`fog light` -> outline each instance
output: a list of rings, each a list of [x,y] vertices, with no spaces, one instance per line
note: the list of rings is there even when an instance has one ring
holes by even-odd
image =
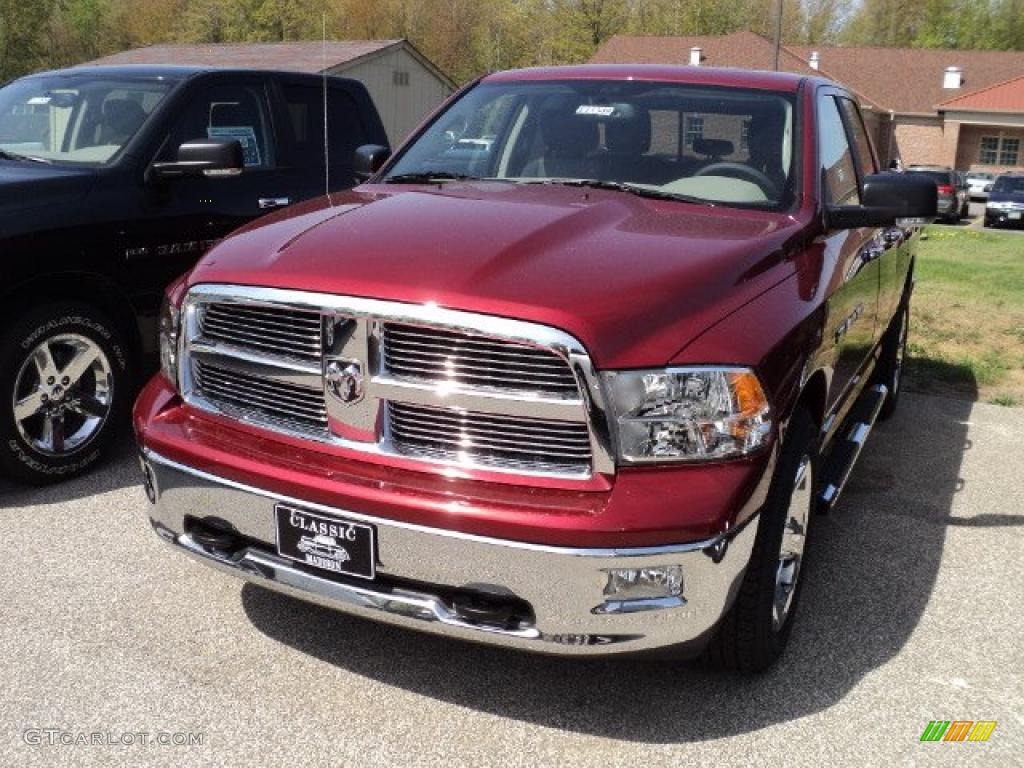
[[[613,569],[606,571],[608,579],[603,593],[607,598],[618,601],[650,599],[681,596],[683,591],[683,579],[682,568],[679,564],[639,569]]]

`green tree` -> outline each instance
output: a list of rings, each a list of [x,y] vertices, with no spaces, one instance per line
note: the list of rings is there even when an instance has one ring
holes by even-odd
[[[45,40],[47,27],[53,8],[50,0],[0,0],[0,82],[49,65],[49,51]]]

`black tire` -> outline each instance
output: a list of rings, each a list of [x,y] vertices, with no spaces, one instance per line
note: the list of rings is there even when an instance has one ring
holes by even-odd
[[[18,318],[0,336],[0,471],[17,480],[33,484],[48,484],[81,474],[101,460],[126,417],[131,398],[130,367],[126,347],[112,321],[87,304],[60,302],[39,306]]]
[[[705,653],[705,658],[712,666],[743,673],[757,673],[765,670],[777,661],[787,645],[794,623],[804,579],[800,578],[807,555],[807,536],[817,497],[817,428],[808,411],[801,406],[795,412],[790,422],[766,503],[759,516],[757,532],[750,560],[735,602],[720,623]],[[796,533],[801,529],[804,542],[787,608],[780,618],[776,614],[778,579],[781,573],[783,535]],[[802,510],[805,499],[807,505],[805,522],[800,526],[792,504],[799,504]],[[798,482],[802,465],[806,470],[802,482]]]
[[[883,340],[881,354],[873,379],[875,383],[880,383],[886,386],[888,393],[879,413],[879,420],[886,420],[892,417],[896,411],[903,386],[907,340],[909,333],[909,294],[904,299]]]

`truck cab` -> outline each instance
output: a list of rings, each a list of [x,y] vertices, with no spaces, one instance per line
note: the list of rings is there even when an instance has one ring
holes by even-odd
[[[0,91],[0,347],[0,472],[31,482],[58,480],[82,472],[99,460],[143,378],[155,367],[158,312],[164,288],[230,231],[270,211],[355,184],[352,162],[354,147],[369,142],[386,143],[383,127],[364,87],[356,81],[286,73],[170,67],[84,67],[32,75],[5,85]],[[328,140],[324,142],[324,101],[327,105]]]

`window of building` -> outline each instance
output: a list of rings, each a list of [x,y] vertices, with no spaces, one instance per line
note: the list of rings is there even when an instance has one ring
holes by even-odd
[[[409,86],[409,72],[401,70],[393,70],[393,85],[398,86]]]
[[[653,109],[649,111],[651,121],[651,138],[649,152],[656,154],[675,155],[679,153],[680,128],[680,113],[676,111]]]
[[[979,152],[979,163],[989,165],[1017,165],[1020,157],[1020,138],[1014,138],[991,136],[981,137]]]
[[[751,122],[752,121],[748,119],[742,121],[740,128],[740,150],[749,150],[749,137]]]
[[[699,139],[703,138],[704,130],[704,118],[699,116],[687,116],[685,123],[685,145],[692,148],[695,139]]]

